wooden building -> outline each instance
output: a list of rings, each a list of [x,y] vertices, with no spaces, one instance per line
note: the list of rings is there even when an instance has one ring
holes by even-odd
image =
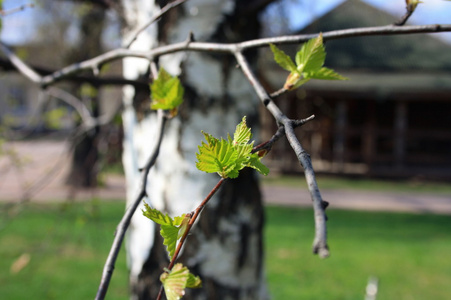
[[[326,42],[326,66],[332,68],[350,79],[349,81],[326,81],[312,80],[304,86],[277,99],[278,103],[289,116],[303,118],[315,114],[315,120],[297,131],[303,145],[311,155],[314,167],[319,172],[342,174],[358,174],[372,176],[399,177],[451,178],[451,46],[432,35],[423,35],[358,37]],[[349,28],[392,24],[398,17],[392,16],[358,0],[348,0],[303,29],[300,33],[312,33]],[[273,150],[269,158],[272,165],[279,166],[281,172],[298,172],[302,170],[287,143],[280,143]],[[272,90],[278,90],[282,85],[288,73],[273,63],[270,53],[266,52],[261,67],[262,78]],[[263,114],[263,138],[267,138],[276,130],[269,116]],[[281,47],[293,57],[299,47]]]

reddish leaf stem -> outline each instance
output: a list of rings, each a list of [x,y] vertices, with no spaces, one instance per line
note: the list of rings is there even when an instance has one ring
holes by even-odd
[[[174,265],[186,239],[192,227],[200,214],[208,202],[212,197],[219,189],[222,185],[228,178],[221,178],[215,186],[206,197],[194,211],[187,226],[186,230],[180,240],[178,244],[175,252],[173,256],[167,269],[170,270],[172,269]],[[161,286],[159,293],[157,297],[157,300],[161,299],[163,291],[163,286]]]

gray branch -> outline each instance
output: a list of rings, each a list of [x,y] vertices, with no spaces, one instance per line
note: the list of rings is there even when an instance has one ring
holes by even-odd
[[[311,162],[310,156],[306,153],[294,132],[294,128],[299,122],[290,119],[285,115],[281,111],[276,104],[272,100],[256,77],[243,54],[240,52],[236,52],[235,56],[242,70],[255,90],[260,99],[271,113],[279,125],[283,126],[285,130],[285,134],[299,161],[303,168],[313,204],[315,220],[315,235],[313,243],[313,253],[318,254],[322,258],[329,257],[329,251],[327,243],[327,233],[325,208],[327,207],[327,203],[323,201],[317,184],[314,171]]]
[[[6,16],[19,12],[23,11],[27,8],[34,8],[34,4],[33,3],[29,3],[7,10],[0,10],[0,16]]]
[[[88,60],[70,65],[58,71],[44,77],[39,83],[43,86],[48,86],[66,77],[87,69],[97,69],[99,65],[127,57],[133,57],[151,60],[157,57],[177,52],[184,51],[212,52],[221,53],[234,54],[245,50],[267,46],[271,43],[276,44],[288,44],[301,43],[317,36],[319,34],[303,34],[299,35],[285,36],[259,39],[237,43],[222,44],[218,43],[198,42],[191,41],[191,39],[181,42],[152,49],[148,51],[139,51],[121,48],[110,51]],[[433,25],[399,26],[394,25],[360,28],[355,28],[325,32],[323,34],[323,40],[329,40],[338,39],[361,36],[388,35],[447,32],[451,32],[451,24],[435,24]]]
[[[159,153],[161,142],[162,142],[164,129],[167,118],[164,111],[160,110],[158,112],[158,130],[157,128],[158,136],[154,144],[149,158],[141,172],[142,172],[141,176],[140,189],[136,198],[130,207],[128,208],[117,227],[114,240],[105,264],[100,284],[95,299],[100,300],[105,298],[114,269],[117,258],[126,232],[133,216],[140,203],[146,195],[146,186],[148,173],[153,165],[154,165]]]
[[[30,80],[35,83],[40,83],[42,79],[42,77],[25,63],[13,52],[2,42],[0,42],[0,49],[17,69],[17,70]]]

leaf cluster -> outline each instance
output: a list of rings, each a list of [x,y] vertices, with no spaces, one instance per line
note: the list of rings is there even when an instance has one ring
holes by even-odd
[[[185,288],[201,288],[201,279],[197,276],[195,276],[189,272],[188,268],[179,263],[175,264],[172,270],[168,270],[160,276],[160,280],[163,284],[164,289],[168,300],[177,300],[184,296],[185,292]]]
[[[183,235],[186,232],[190,218],[190,215],[183,214],[182,216],[172,218],[156,209],[152,209],[148,204],[144,203],[145,207],[142,214],[161,226],[160,233],[164,240],[163,244],[166,246],[170,259],[175,259],[174,256],[177,242]],[[160,276],[160,280],[162,283],[168,300],[176,300],[181,298],[185,293],[185,288],[201,288],[201,282],[200,278],[190,273],[188,268],[179,263],[175,265],[171,270],[167,270]]]
[[[189,216],[184,214],[178,217],[172,218],[166,214],[164,214],[158,210],[152,208],[144,202],[145,208],[143,211],[143,215],[156,223],[161,225],[160,233],[164,240],[163,243],[166,247],[170,258],[173,258],[176,248],[176,243],[182,236],[185,231],[189,221]]]
[[[320,33],[318,37],[310,40],[303,44],[301,48],[297,53],[295,58],[295,62],[286,54],[280,49],[273,44],[269,44],[274,55],[274,59],[281,67],[290,72],[283,87],[287,90],[292,90],[306,83],[311,79],[334,80],[346,80],[348,79],[340,75],[333,70],[325,67],[323,67],[325,61],[326,55],[322,34]]]
[[[177,107],[182,104],[183,100],[184,89],[180,82],[180,80],[176,77],[171,76],[164,68],[160,68],[158,76],[151,85],[151,96],[152,100],[151,105],[151,109],[155,110],[159,109],[172,111],[172,115],[175,115],[177,111]]]
[[[239,176],[239,171],[246,167],[250,167],[255,169],[262,174],[267,175],[270,170],[260,161],[261,157],[257,154],[252,152],[253,146],[253,142],[249,143],[252,136],[251,129],[246,126],[246,116],[242,120],[237,126],[232,140],[229,134],[227,140],[223,139],[218,139],[207,133],[203,132],[206,142],[202,142],[201,146],[198,147],[200,153],[196,153],[197,160],[196,167],[200,170],[209,173],[217,173],[223,178],[235,178]]]

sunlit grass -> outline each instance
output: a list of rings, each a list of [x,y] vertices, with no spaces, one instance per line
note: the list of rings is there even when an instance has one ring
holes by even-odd
[[[447,299],[451,292],[451,259],[451,218],[447,216],[338,211],[329,211],[329,244],[331,248],[331,256],[323,261],[310,253],[313,236],[313,211],[306,209],[272,207],[267,210],[268,224],[266,230],[267,270],[271,293],[275,299],[363,299],[365,287],[370,276],[376,276],[380,281],[379,299]]]
[[[10,216],[1,221],[2,228],[0,232],[0,299],[93,299],[96,293],[105,260],[109,251],[115,229],[124,209],[123,203],[115,202],[102,202],[98,205],[94,202],[64,206],[55,204],[35,205],[29,206],[16,217]],[[107,299],[128,299],[127,275],[124,252],[122,251],[118,260]],[[18,273],[11,272],[11,266],[23,255],[29,255],[30,261]]]
[[[370,276],[377,276],[380,281],[379,299],[447,299],[451,293],[451,218],[447,216],[337,211],[329,211],[329,242],[332,254],[330,258],[322,260],[310,253],[313,236],[313,213],[310,209],[268,207],[265,234],[267,278],[273,299],[362,299],[367,281]],[[2,215],[0,237],[0,299],[93,299],[96,292],[105,260],[113,238],[113,234],[124,208],[121,202],[89,202],[64,206],[57,204],[30,205],[15,217]],[[128,299],[128,274],[125,264],[125,253],[121,252],[106,299]],[[17,273],[10,272],[11,266],[22,254],[30,254],[30,261]]]
[[[420,180],[389,180],[373,179],[349,178],[321,175],[316,177],[320,189],[337,189],[360,190],[391,192],[431,193],[432,194],[451,194],[451,184],[442,182],[432,182]],[[303,175],[294,176],[284,175],[276,176],[261,177],[264,184],[273,185],[292,187],[307,188],[307,186]]]

